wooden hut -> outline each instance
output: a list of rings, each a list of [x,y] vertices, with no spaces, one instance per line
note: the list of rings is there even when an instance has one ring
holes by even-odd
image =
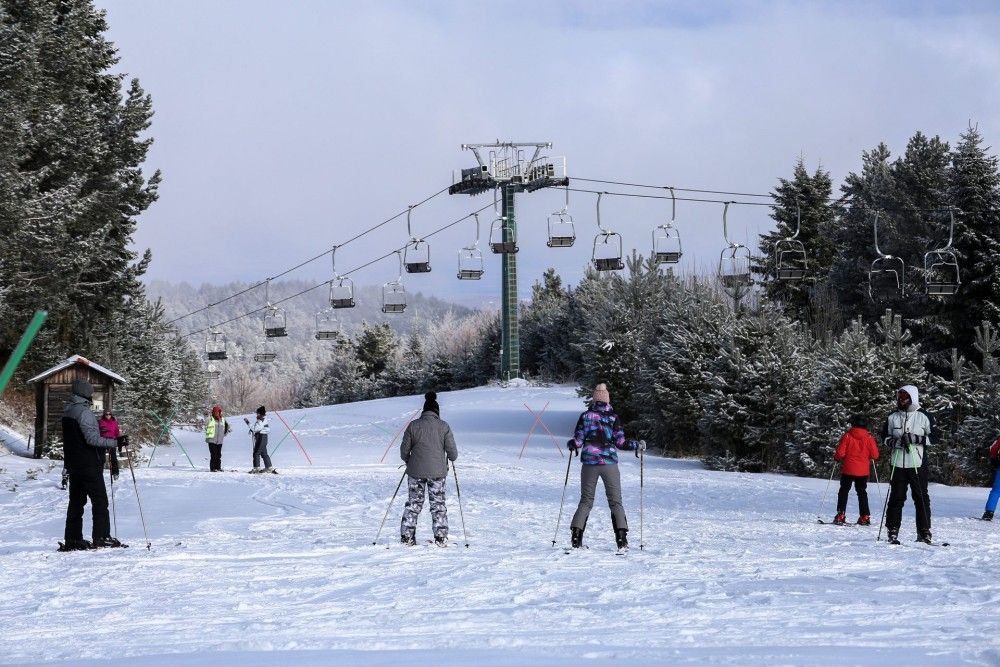
[[[74,355],[57,365],[30,379],[29,383],[36,384],[36,408],[34,457],[40,458],[44,448],[50,437],[62,435],[61,419],[65,403],[71,395],[71,383],[78,378],[88,381],[94,388],[93,401],[93,409],[99,413],[106,408],[113,409],[114,385],[127,383],[121,376],[79,355]]]

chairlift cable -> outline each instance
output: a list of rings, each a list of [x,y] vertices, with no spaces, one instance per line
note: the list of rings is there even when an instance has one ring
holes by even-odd
[[[202,334],[209,330],[218,328],[239,320],[256,315],[267,309],[267,307],[261,307],[234,317],[219,323],[215,323],[204,328],[181,335],[181,339]],[[459,224],[491,207],[492,202],[451,222],[425,235],[424,238],[428,238]],[[398,252],[402,252],[405,246],[392,250],[363,264],[353,268],[341,275],[345,277],[362,270],[391,256]],[[273,307],[328,285],[330,281],[326,280],[296,293],[273,302]]]
[[[295,271],[331,253],[331,250],[326,250],[286,270],[251,285],[246,288],[219,300],[175,318],[164,324],[169,325],[224,303],[256,289],[263,285],[269,280],[275,280]],[[336,245],[340,247],[347,245],[396,220],[406,214],[411,210],[426,203],[447,191],[447,186],[404,210],[385,220]]]

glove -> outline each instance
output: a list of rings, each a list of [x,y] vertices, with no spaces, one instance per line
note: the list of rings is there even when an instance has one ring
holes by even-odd
[[[117,445],[119,453],[123,453],[126,452],[130,444],[128,435],[122,435],[117,438]]]
[[[574,455],[579,456],[579,450],[574,439],[567,440],[567,446],[572,456]]]
[[[638,451],[642,451],[644,452],[647,448],[647,446],[645,440],[639,440],[634,442],[636,442],[636,448]]]

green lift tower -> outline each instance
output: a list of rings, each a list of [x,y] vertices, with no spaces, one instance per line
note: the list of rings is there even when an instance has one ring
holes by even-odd
[[[568,187],[565,158],[554,158],[541,154],[553,146],[548,142],[528,142],[522,143],[498,141],[490,144],[462,144],[462,150],[472,150],[478,165],[458,172],[448,194],[476,195],[491,191],[501,204],[498,216],[491,227],[489,245],[492,252],[501,256],[501,380],[507,381],[521,376],[520,368],[518,322],[517,231],[515,208],[515,193],[530,192],[543,188],[557,186]],[[532,148],[533,152],[529,159],[525,153]]]

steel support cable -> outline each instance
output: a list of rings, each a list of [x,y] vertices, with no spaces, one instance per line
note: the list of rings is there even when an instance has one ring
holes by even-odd
[[[165,324],[169,325],[191,316],[212,308],[256,289],[271,280],[275,280],[295,271],[331,253],[329,249],[282,272],[253,284],[244,289],[217,301],[170,320]],[[447,191],[447,186],[404,210],[381,222],[336,245],[339,248],[355,241],[405,215],[407,211],[420,206],[428,202]]]
[[[180,335],[180,339],[201,334],[228,324],[260,313],[268,309],[264,306],[229,319],[189,333]],[[424,239],[431,237],[459,224],[492,207],[492,202],[451,222],[423,236]],[[390,251],[350,270],[339,275],[346,276],[364,269],[374,264],[390,257],[403,250],[405,245]],[[330,284],[331,281],[327,280],[271,303],[273,307]]]
[[[644,184],[621,181],[575,177],[568,177],[571,182],[575,180],[580,181],[649,189],[670,190],[708,194],[769,198],[775,198],[774,194],[764,194],[689,188],[665,185]],[[921,209],[914,208],[896,209],[885,207],[872,207],[862,204],[849,204],[853,207],[873,211],[877,208],[883,212],[890,211],[909,213],[937,213],[954,209],[954,206],[941,206],[933,208]],[[843,204],[851,195],[845,195],[838,198],[828,198],[824,200],[831,206],[837,206]],[[677,197],[676,200],[685,201],[715,203],[725,203],[724,201]],[[778,205],[750,202],[730,202],[735,204],[776,206]],[[606,192],[605,194],[616,194],[620,196],[629,196],[642,197],[642,195],[631,195],[624,193],[614,193]],[[595,193],[595,190],[580,190],[578,191]],[[670,197],[655,197],[663,199],[670,199]]]

